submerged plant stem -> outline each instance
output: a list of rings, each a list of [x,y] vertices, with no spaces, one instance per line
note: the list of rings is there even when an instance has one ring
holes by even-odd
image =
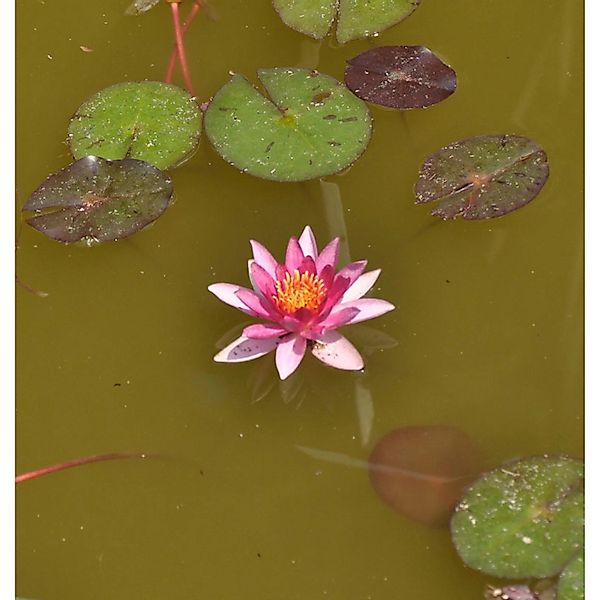
[[[15,483],[19,483],[45,475],[63,470],[96,462],[132,458],[146,458],[147,454],[133,453],[109,453],[103,454],[93,455],[52,465],[24,473],[15,477]]]
[[[19,277],[15,275],[15,279],[17,284],[27,291],[39,297],[44,298],[50,295],[46,292],[39,290],[36,289],[23,282]]]
[[[193,96],[195,96],[187,63],[183,38],[183,33],[179,16],[179,6],[178,2],[170,2],[171,9],[178,57],[181,68],[184,81],[188,92]]]
[[[193,21],[199,12],[201,7],[202,7],[201,0],[195,0],[191,9],[182,27],[181,31],[182,37],[186,34]],[[178,55],[177,45],[175,44],[171,53],[166,73],[165,80],[166,83],[172,83],[173,75]]]

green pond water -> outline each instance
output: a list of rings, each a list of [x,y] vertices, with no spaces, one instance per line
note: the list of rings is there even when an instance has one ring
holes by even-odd
[[[582,454],[582,3],[572,0],[425,0],[410,18],[372,40],[338,46],[330,37],[320,44],[285,27],[267,0],[213,0],[217,21],[202,13],[186,38],[190,67],[199,97],[207,100],[235,71],[253,78],[260,67],[305,65],[342,79],[346,60],[373,45],[427,45],[458,72],[458,89],[449,99],[428,109],[399,113],[373,107],[374,137],[363,157],[345,174],[307,183],[283,184],[251,178],[228,166],[203,139],[196,155],[172,174],[177,200],[152,227],[128,239],[91,248],[62,246],[24,225],[20,228],[16,271],[23,282],[49,294],[44,299],[17,287],[17,473],[87,455],[115,451],[148,453],[153,458],[95,464],[22,483],[17,488],[17,592],[39,600],[209,598],[383,600],[395,598],[477,600],[489,579],[461,565],[446,528],[427,527],[392,511],[373,491],[366,470],[318,458],[331,451],[364,462],[381,436],[403,426],[443,424],[459,428],[471,437],[486,468],[520,456],[545,453]],[[103,87],[125,80],[163,79],[172,40],[169,10],[162,6],[138,18],[123,16],[128,0],[81,2],[22,0],[17,4],[17,212],[44,177],[71,162],[65,139],[69,118],[84,100]],[[280,384],[272,355],[239,366],[213,363],[214,352],[237,335],[248,318],[212,297],[206,286],[222,280],[246,285],[250,238],[259,240],[281,257],[288,239],[308,224],[314,227],[320,246],[336,235],[343,235],[345,260],[367,258],[371,268],[383,268],[374,295],[392,301],[398,309],[378,319],[345,331],[367,358],[365,373],[336,372],[308,355],[295,376]],[[515,133],[534,138],[548,152],[551,175],[540,195],[529,206],[497,220],[442,222],[414,203],[413,188],[422,159],[448,142],[483,133]]]

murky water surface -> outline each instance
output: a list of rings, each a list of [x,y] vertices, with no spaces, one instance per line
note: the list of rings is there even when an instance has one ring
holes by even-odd
[[[363,158],[344,175],[301,184],[277,184],[242,175],[222,161],[204,140],[197,154],[173,175],[178,200],[153,227],[122,242],[91,248],[61,246],[23,225],[16,262],[21,280],[49,295],[43,299],[18,288],[17,472],[86,455],[114,451],[141,451],[161,458],[101,463],[23,483],[17,490],[18,595],[45,600],[144,598],[306,599],[480,599],[486,579],[461,566],[446,530],[414,523],[390,510],[373,492],[365,470],[316,459],[299,447],[366,459],[378,439],[390,430],[407,425],[445,424],[458,427],[472,437],[488,467],[518,456],[542,453],[582,454],[582,4],[573,0],[426,0],[409,19],[375,39],[338,47],[329,39],[320,45],[285,27],[266,0],[214,0],[217,22],[201,15],[187,38],[191,69],[199,95],[208,100],[233,70],[253,77],[258,67],[309,65],[341,79],[346,59],[376,44],[425,44],[458,71],[459,89],[449,100],[426,110],[398,114],[373,107],[375,136]],[[287,239],[311,223],[322,245],[335,235],[344,235],[346,255],[384,269],[375,291],[398,306],[396,311],[347,333],[368,356],[364,374],[331,371],[309,356],[294,377],[282,384],[277,380],[272,355],[244,365],[220,365],[211,361],[218,344],[232,340],[246,317],[217,301],[205,288],[215,281],[245,282],[250,238],[260,240],[281,256]],[[123,80],[162,79],[172,41],[168,9],[162,6],[138,19],[123,16],[127,1],[69,2],[22,0],[18,8],[18,207],[46,176],[71,161],[65,141],[68,119],[84,99],[103,87]],[[412,189],[421,160],[444,144],[470,135],[505,132],[527,135],[542,145],[550,156],[551,176],[540,196],[521,211],[490,222],[439,222],[413,203]]]

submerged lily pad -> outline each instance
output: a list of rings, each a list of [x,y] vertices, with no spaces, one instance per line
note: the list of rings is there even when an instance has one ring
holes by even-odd
[[[280,181],[300,181],[325,176],[342,170],[354,162],[362,153],[368,144],[371,134],[371,117],[367,105],[348,91],[344,85],[331,77],[306,69],[276,68],[258,71],[258,75],[270,97],[266,98],[242,76],[236,75],[217,92],[205,113],[205,128],[207,136],[219,154],[232,165],[255,176]]]
[[[400,109],[422,108],[438,103],[452,94],[456,88],[456,74],[452,68],[445,64],[430,50],[422,46],[385,46],[370,49],[356,56],[348,61],[345,73],[345,82],[349,89],[359,97],[366,101],[383,106]]]
[[[560,575],[558,590],[558,600],[584,600],[584,558],[581,552],[576,557],[571,560]]]
[[[94,156],[89,156],[78,160],[60,171],[48,177],[31,195],[23,207],[23,211],[35,211],[41,213],[26,220],[29,225],[53,239],[67,243],[83,240],[87,242],[99,242],[122,239],[138,231],[158,218],[168,206],[173,192],[171,181],[157,168],[147,163],[134,159],[110,161]],[[57,209],[42,213],[45,209]]]
[[[81,105],[71,120],[69,127],[69,141],[72,153],[76,159],[89,155],[93,155],[112,160],[127,158],[143,160],[161,169],[168,169],[181,163],[192,155],[198,144],[201,131],[201,113],[198,106],[190,94],[176,86],[159,82],[148,81],[120,83],[103,89]]]
[[[375,35],[384,30],[398,23],[407,17],[418,7],[421,0],[273,0],[274,7],[286,25],[300,32],[318,39],[324,38],[329,31],[336,16],[338,20],[336,35],[338,42],[343,43],[352,40]]]
[[[507,134],[472,137],[446,146],[427,158],[421,167],[415,189],[417,204],[435,201],[440,201],[431,214],[446,219],[453,219],[459,216],[469,220],[486,219],[501,216],[522,207],[535,198],[547,180],[549,173],[547,155],[539,145],[525,137]]]
[[[583,467],[581,461],[565,457],[542,457],[525,459],[497,469],[483,476],[467,492],[459,504],[451,523],[454,544],[460,556],[468,566],[494,576],[519,579],[532,577],[541,578],[556,575],[583,543]]]
[[[411,426],[394,430],[379,440],[369,458],[369,473],[372,485],[384,502],[403,515],[414,520],[431,525],[446,524],[465,487],[480,473],[480,461],[479,452],[467,434],[456,428],[445,426]]]

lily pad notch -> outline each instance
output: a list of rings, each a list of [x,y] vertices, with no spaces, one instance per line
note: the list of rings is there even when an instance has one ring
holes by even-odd
[[[461,217],[468,220],[488,219],[501,216],[523,207],[536,197],[544,185],[549,175],[548,158],[545,151],[535,142],[523,136],[504,134],[476,136],[452,143],[429,156],[421,166],[415,188],[416,204],[439,202],[431,214],[446,220]]]
[[[337,17],[336,39],[342,44],[352,40],[378,35],[382,31],[395,25],[412,14],[420,4],[420,0],[273,0],[273,6],[285,24],[299,32],[317,39],[323,39],[328,33]]]
[[[204,117],[205,132],[210,142],[223,159],[243,172],[266,179],[291,182],[308,180],[336,173],[348,167],[360,157],[370,141],[372,129],[371,114],[366,104],[350,92],[342,83],[331,77],[308,69],[296,68],[272,68],[258,71],[258,76],[268,95],[264,96],[244,77],[236,74],[219,90],[210,103]]]

